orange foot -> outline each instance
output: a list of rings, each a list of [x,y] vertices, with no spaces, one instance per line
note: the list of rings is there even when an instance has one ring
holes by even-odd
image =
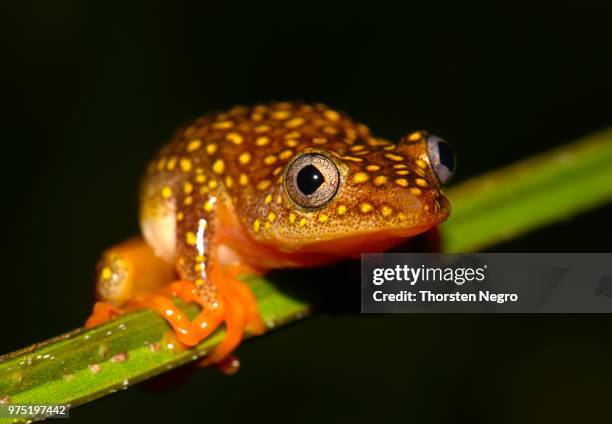
[[[93,308],[92,313],[86,321],[84,325],[85,328],[90,328],[95,326],[100,325],[123,313],[123,311],[115,307],[108,303],[104,302],[96,302]]]
[[[225,321],[226,331],[225,339],[202,361],[201,365],[221,364],[223,369],[227,369],[226,364],[236,363],[230,359],[226,360],[242,340],[245,327],[251,334],[262,334],[265,330],[265,326],[260,317],[254,297],[249,287],[235,277],[243,272],[242,268],[231,269],[224,272],[218,266],[210,276],[212,280],[221,283],[216,285],[218,293],[218,298],[215,302],[211,303],[199,296],[195,285],[188,281],[177,281],[171,284],[166,288],[155,293],[138,296],[129,302],[126,309],[133,309],[137,307],[149,307],[166,319],[172,327],[179,341],[187,346],[195,346],[211,334],[221,323]],[[99,302],[94,307],[93,313],[86,323],[87,328],[107,321],[117,315],[123,312],[107,303]],[[202,306],[202,311],[191,321],[172,301],[172,296],[176,296],[187,302],[194,302]]]

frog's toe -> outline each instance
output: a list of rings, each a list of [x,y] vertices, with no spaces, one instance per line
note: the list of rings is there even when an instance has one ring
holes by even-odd
[[[234,375],[239,371],[240,367],[240,360],[233,354],[228,354],[225,358],[216,364],[217,369],[222,373],[226,375]],[[207,366],[206,359],[201,362],[198,366]]]
[[[124,312],[122,310],[106,302],[96,302],[94,306],[91,314],[84,324],[84,328],[89,328],[105,323],[115,317],[122,314]]]
[[[168,288],[157,293],[138,297],[133,301],[142,306],[151,308],[164,318],[172,327],[178,340],[186,346],[194,346],[198,344],[212,333],[219,325],[223,320],[223,305],[219,304],[211,305],[200,297],[196,295],[197,291],[196,287],[192,283],[185,281],[178,281],[171,284]],[[172,300],[173,295],[179,297],[187,302],[197,302],[203,309],[192,322],[181,310],[180,310]]]
[[[232,279],[231,286],[232,294],[237,302],[238,302],[243,306],[245,314],[245,327],[248,332],[255,335],[262,335],[266,330],[266,326],[261,318],[255,298],[250,288],[243,282],[237,279]]]
[[[222,363],[238,346],[243,338],[244,330],[246,322],[246,312],[245,308],[236,297],[231,297],[234,295],[224,294],[227,304],[224,318],[226,329],[226,333],[223,340],[200,364],[204,366]]]

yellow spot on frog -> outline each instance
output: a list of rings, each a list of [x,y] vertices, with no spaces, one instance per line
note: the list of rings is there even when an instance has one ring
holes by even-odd
[[[186,233],[186,240],[187,244],[191,245],[195,245],[197,240],[197,238],[195,234],[192,232],[190,231]]]
[[[327,143],[327,138],[321,137],[315,137],[312,139],[312,143],[316,145],[319,145]]]
[[[407,168],[407,165],[403,164],[394,164],[393,167],[395,169],[403,169]]]
[[[302,134],[298,131],[291,131],[283,136],[284,139],[293,139],[300,138]]]
[[[249,163],[249,162],[251,158],[251,154],[248,152],[243,152],[239,157],[238,159],[240,164],[244,165]]]
[[[342,159],[355,162],[363,162],[364,160],[365,159],[357,157],[349,156],[343,156]]]
[[[186,205],[191,205],[193,203],[193,199],[192,196],[189,196],[185,197],[185,198],[183,202]]]
[[[340,120],[340,116],[338,112],[331,110],[326,110],[323,114],[325,118],[332,122],[337,122]]]
[[[255,221],[253,223],[253,229],[255,232],[259,232],[261,224],[260,220],[259,219],[255,219]]]
[[[266,190],[271,185],[271,181],[269,180],[261,180],[257,185],[257,189],[261,191]]]
[[[221,174],[223,173],[225,169],[225,165],[222,159],[218,159],[213,163],[212,170],[217,174]]]
[[[206,212],[212,212],[214,208],[215,202],[216,199],[211,197],[205,202],[204,207],[203,207]]]
[[[403,187],[407,187],[408,185],[409,184],[407,179],[403,178],[399,178],[395,180],[396,184]]]
[[[378,175],[380,176],[375,177],[374,181],[374,185],[378,186],[382,185],[386,183],[388,179],[387,177],[383,175]]]
[[[225,184],[227,188],[232,188],[234,185],[234,181],[232,177],[228,175],[225,179]]]
[[[383,206],[381,210],[383,216],[386,217],[390,216],[391,215],[393,211],[390,207],[386,206]]]
[[[415,142],[421,139],[421,133],[417,131],[417,132],[412,133],[409,137],[409,141]]]
[[[277,160],[277,157],[274,155],[269,155],[264,158],[264,162],[266,165],[270,165],[274,164]]]
[[[353,182],[356,183],[363,183],[369,180],[369,176],[367,173],[363,172],[357,172],[353,177]]]
[[[418,178],[414,180],[417,185],[421,187],[427,187],[428,185],[427,181],[426,180],[421,178]]]
[[[319,222],[324,223],[328,220],[329,216],[325,214],[320,214],[318,218]]]
[[[425,161],[418,159],[415,162],[417,166],[418,166],[423,169],[427,167],[427,165]]]
[[[197,139],[190,141],[187,146],[187,151],[189,152],[193,152],[199,149],[200,148],[202,143],[201,140]]]
[[[381,167],[378,165],[367,165],[366,168],[367,171],[374,172],[380,170]]]
[[[303,118],[299,117],[296,117],[289,120],[285,123],[285,127],[288,128],[292,129],[297,128],[301,126],[305,123],[305,120]]]
[[[270,142],[270,138],[267,136],[259,136],[255,141],[256,146],[258,146],[260,147],[268,145]]]
[[[276,218],[276,214],[274,212],[270,212],[267,217],[268,221],[270,222],[274,222],[275,218]]]
[[[298,140],[292,139],[287,139],[289,140],[285,140],[285,145],[288,147],[296,147],[298,144],[299,143]]]
[[[214,189],[218,186],[218,182],[215,180],[210,180],[208,184],[208,185],[210,189]]]
[[[172,189],[168,186],[164,186],[161,193],[163,198],[167,199],[171,197],[172,195]]]
[[[166,165],[166,169],[169,171],[172,171],[175,167],[178,159],[175,155],[168,160],[168,161]]]
[[[244,186],[248,184],[249,180],[247,175],[243,173],[241,173],[239,177],[239,184],[243,186]]]
[[[157,169],[158,171],[162,171],[165,167],[166,162],[166,158],[162,158],[158,161],[157,165]]]
[[[337,213],[340,215],[342,215],[346,213],[348,209],[345,205],[339,205],[337,209]]]
[[[101,277],[103,280],[107,280],[111,279],[112,275],[112,271],[109,267],[105,267],[101,272]]]
[[[418,196],[419,195],[422,193],[421,189],[415,187],[410,189],[411,194]]]
[[[275,111],[271,113],[271,115],[272,119],[279,120],[284,120],[290,117],[290,112],[285,110],[278,110],[280,111]]]
[[[389,159],[393,161],[401,161],[405,159],[402,156],[391,153],[386,153],[384,156]]]
[[[243,140],[243,136],[240,134],[236,132],[231,132],[226,134],[226,138],[229,142],[230,141],[236,145],[238,145],[242,144]]]
[[[205,182],[206,180],[206,176],[202,174],[200,174],[195,177],[195,181],[201,184]]]
[[[180,212],[177,212],[176,217],[177,221],[182,221],[184,218],[184,213],[182,211],[178,211]]]
[[[296,215],[294,213],[290,213],[289,215],[289,219],[290,223],[294,223],[296,219]]]
[[[307,222],[305,218],[302,218],[299,222],[299,226],[303,226],[302,227],[306,225]]]
[[[350,148],[350,151],[355,152],[357,152],[364,149],[366,147],[363,145],[355,145]]]
[[[279,158],[282,160],[286,160],[290,158],[293,154],[293,151],[288,149],[283,151],[279,154]]]
[[[346,137],[350,140],[356,140],[357,138],[357,132],[352,128],[347,128],[345,129]]]
[[[265,204],[267,204],[271,203],[273,197],[272,194],[269,194],[265,197],[264,202],[265,200]]]
[[[215,122],[212,126],[213,129],[227,129],[233,127],[234,123],[231,121],[223,121],[219,122]]]
[[[191,171],[192,167],[192,163],[190,159],[186,158],[182,158],[179,163],[181,168],[183,172],[187,173]]]
[[[218,149],[218,148],[217,144],[213,143],[211,143],[206,146],[206,150],[209,155],[211,155],[215,154]]]
[[[271,127],[268,125],[260,125],[256,127],[255,126],[254,131],[255,133],[260,134],[265,133],[271,130]]]
[[[373,210],[373,206],[369,203],[365,202],[360,205],[360,210],[364,213],[368,213],[372,211]]]

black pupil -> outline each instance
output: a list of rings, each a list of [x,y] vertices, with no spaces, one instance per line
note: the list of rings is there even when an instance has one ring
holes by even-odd
[[[298,172],[297,179],[297,185],[300,191],[305,195],[309,195],[315,192],[324,182],[324,178],[320,171],[316,167],[312,165],[307,165]]]
[[[438,147],[440,163],[447,167],[452,173],[455,168],[455,160],[454,155],[450,147],[447,143],[443,142],[439,142]]]

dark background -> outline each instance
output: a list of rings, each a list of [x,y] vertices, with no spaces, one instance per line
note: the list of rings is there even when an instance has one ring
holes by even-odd
[[[612,12],[605,1],[567,1],[545,6],[512,2],[473,6],[458,2],[272,2],[124,2],[113,6],[104,2],[45,0],[0,6],[2,57],[0,69],[3,103],[2,132],[3,276],[0,296],[1,354],[80,326],[92,304],[92,270],[100,250],[137,232],[136,183],[147,159],[182,121],[210,110],[274,99],[298,99],[324,101],[369,124],[376,133],[394,139],[416,128],[426,128],[450,141],[459,156],[457,182],[612,125]],[[231,379],[211,370],[201,371],[177,388],[158,393],[138,386],[71,411],[75,422],[127,422],[134,419],[215,422],[257,420],[312,423],[321,421],[510,422],[610,422],[612,390],[611,316],[360,316],[356,314],[326,313],[240,348],[243,369]],[[499,251],[609,251],[610,205],[495,248]]]

